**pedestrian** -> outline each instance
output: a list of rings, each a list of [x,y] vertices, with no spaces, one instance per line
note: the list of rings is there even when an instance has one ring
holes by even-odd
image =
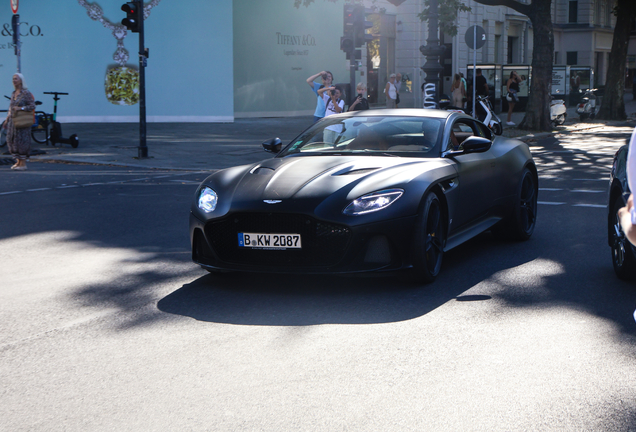
[[[31,129],[30,125],[23,127],[17,127],[18,116],[23,115],[27,111],[32,118],[35,107],[35,102],[34,97],[25,84],[24,76],[20,73],[15,73],[12,79],[14,90],[12,94],[6,120],[3,125],[6,130],[6,139],[9,150],[16,162],[10,169],[22,171],[27,169],[26,162],[30,155],[31,147]]]
[[[356,89],[358,94],[356,98],[347,111],[369,110],[369,105],[368,100],[364,96],[366,88],[363,82],[357,84]]]
[[[326,87],[330,87],[333,81],[333,74],[328,71],[322,71],[318,73],[309,77],[306,81],[316,95],[317,98],[316,107],[314,114],[314,123],[316,122],[325,116],[326,102],[326,98],[318,94],[318,90]],[[322,79],[322,84],[315,83],[314,80],[320,76]]]
[[[344,112],[344,101],[340,98],[341,94],[341,90],[334,86],[317,90],[319,95],[328,94],[328,98],[326,103],[325,118],[332,115]],[[342,130],[342,124],[337,124],[335,125],[327,126],[324,131],[323,136],[323,141],[326,143],[334,144]]]
[[[396,108],[396,101],[398,93],[397,92],[397,88],[395,84],[396,80],[396,74],[394,73],[390,75],[389,80],[386,85],[384,92],[386,95],[386,108],[392,109]]]
[[[489,87],[486,78],[482,74],[481,68],[477,68],[475,71],[476,73],[473,77],[470,88],[469,93],[471,97],[471,104],[472,102],[472,97],[473,87],[475,90],[475,97],[482,96],[489,97]],[[481,106],[481,104],[475,102],[474,100],[477,113],[476,117],[481,119],[485,118],[486,114],[484,110]]]
[[[464,86],[465,92],[466,93],[468,92],[467,83],[462,72],[459,73],[461,80]]]
[[[636,208],[634,207],[633,196],[633,191],[629,197],[626,206],[618,210],[618,214],[623,231],[628,240],[634,245],[636,245]],[[632,191],[636,190],[636,130],[635,128],[631,138],[628,151],[627,164],[627,178],[630,189]]]
[[[396,75],[396,79],[395,83],[397,95],[396,98],[396,108],[400,107],[399,106],[400,100],[400,94],[402,82],[402,77],[401,73],[397,73]]]
[[[464,108],[464,102],[466,95],[466,91],[464,86],[461,80],[461,77],[459,73],[455,74],[451,89],[451,93],[454,107]]]
[[[511,120],[512,113],[515,105],[519,100],[518,95],[519,89],[520,91],[519,83],[521,80],[519,76],[516,71],[512,71],[508,80],[507,81],[507,92],[506,99],[508,102],[508,106],[507,125],[513,126],[516,124]]]

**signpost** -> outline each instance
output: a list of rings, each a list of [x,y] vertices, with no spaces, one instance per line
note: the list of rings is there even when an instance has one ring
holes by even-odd
[[[476,102],[475,98],[476,94],[476,50],[480,48],[485,44],[486,40],[486,35],[484,30],[481,26],[474,25],[467,29],[465,36],[465,41],[469,48],[473,48],[473,72],[472,79],[473,77],[472,94],[472,114],[476,119]]]

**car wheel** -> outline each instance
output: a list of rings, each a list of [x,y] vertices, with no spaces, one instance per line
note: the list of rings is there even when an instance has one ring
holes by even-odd
[[[512,214],[509,219],[493,230],[497,237],[520,241],[528,240],[531,236],[534,230],[536,224],[538,188],[534,176],[529,169],[525,168],[517,192]]]
[[[413,264],[417,280],[427,283],[433,282],[439,273],[441,268],[446,233],[444,213],[439,199],[435,193],[429,193],[425,199],[420,215],[418,217],[415,230],[415,237],[413,259]]]
[[[621,226],[617,212],[623,205],[621,198],[617,196],[611,209],[611,214],[614,215],[613,219],[613,225],[609,227],[611,235],[610,242],[611,240],[612,261],[615,273],[620,279],[627,280],[633,280],[636,273],[636,258],[634,254],[634,250],[631,244],[626,238]]]

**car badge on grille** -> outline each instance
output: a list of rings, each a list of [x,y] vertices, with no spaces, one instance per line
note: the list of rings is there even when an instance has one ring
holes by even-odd
[[[281,200],[263,200],[264,203],[271,204],[275,204],[280,203],[283,201]]]

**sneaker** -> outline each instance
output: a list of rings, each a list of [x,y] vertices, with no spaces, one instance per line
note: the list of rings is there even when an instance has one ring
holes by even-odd
[[[13,169],[17,171],[22,171],[27,170],[27,167],[23,165],[24,166],[18,166],[14,168]]]
[[[506,124],[510,126],[514,126],[516,124],[513,122],[507,122]]]

